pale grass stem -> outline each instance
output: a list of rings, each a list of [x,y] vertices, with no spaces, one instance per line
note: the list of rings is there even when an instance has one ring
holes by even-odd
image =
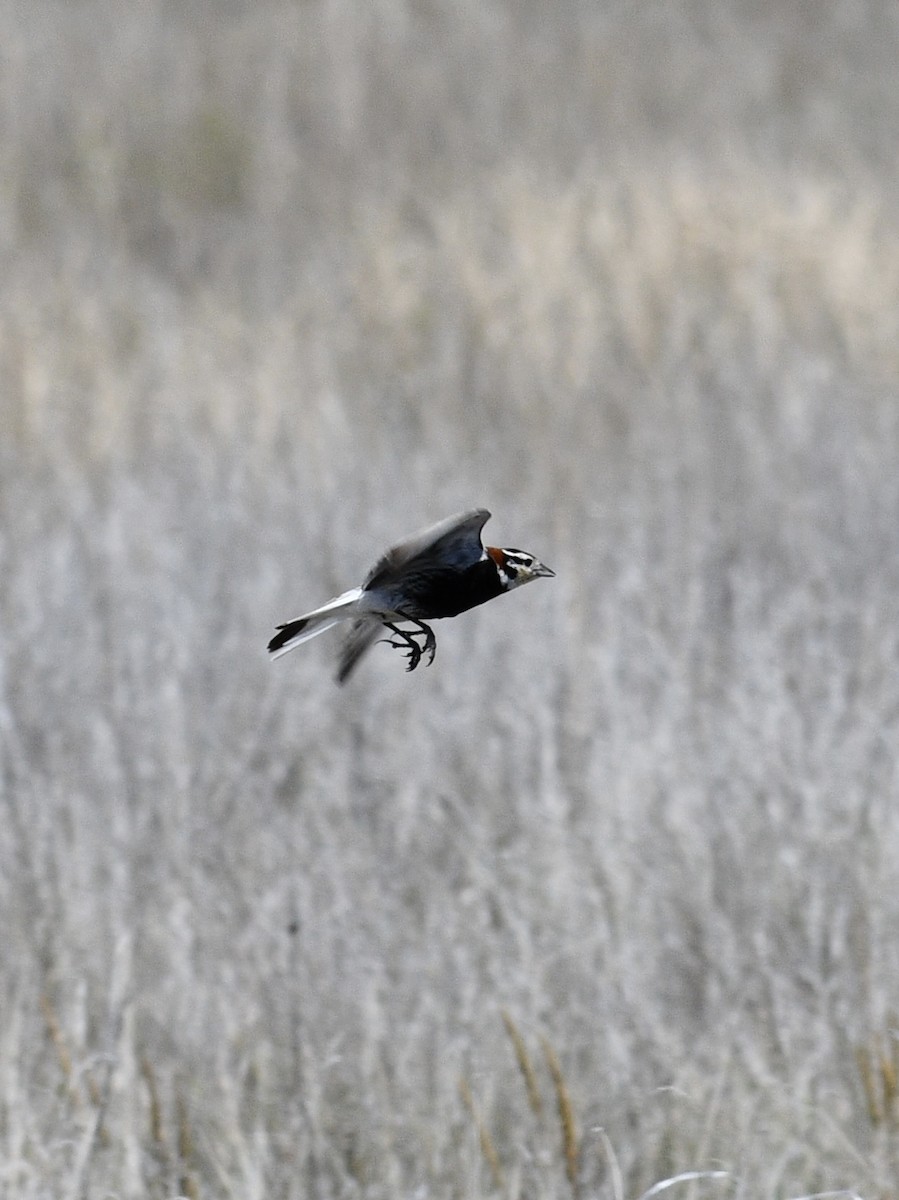
[[[884,1048],[879,1038],[874,1037],[869,1045],[860,1045],[856,1050],[856,1058],[864,1092],[869,1119],[872,1125],[876,1127],[883,1125],[893,1128],[899,1128],[899,1105],[896,1100],[899,1095],[899,1073],[897,1069],[897,1051],[895,1043]]]
[[[562,1134],[566,1175],[576,1200],[579,1194],[578,1168],[579,1160],[578,1140],[572,1103],[558,1057],[553,1047],[546,1038],[542,1038],[541,1042],[545,1058],[552,1078],[556,1096],[558,1113]]]
[[[151,1139],[157,1151],[166,1153],[166,1140],[162,1117],[162,1112],[154,1070],[148,1058],[144,1055],[140,1060],[140,1070],[147,1087],[149,1102],[150,1131]]]
[[[893,1124],[899,1127],[899,1071],[899,1040],[894,1032],[896,1023],[895,1019],[891,1019],[887,1036],[887,1046],[881,1055],[881,1069],[885,1102],[887,1113],[891,1117]]]
[[[504,1174],[497,1150],[492,1138],[480,1114],[469,1085],[465,1079],[461,1078],[458,1085],[460,1096],[463,1103],[471,1115],[478,1133],[481,1152],[489,1168],[494,1185],[499,1190],[505,1190]]]
[[[878,1126],[882,1123],[883,1115],[870,1052],[867,1046],[859,1046],[856,1050],[856,1059],[865,1095],[869,1119],[873,1126]]]
[[[624,1200],[624,1192],[623,1175],[619,1161],[611,1142],[604,1129],[599,1128],[597,1132],[603,1147],[609,1167],[613,1200]]]
[[[55,1050],[70,1098],[78,1106],[81,1102],[81,1097],[74,1078],[73,1063],[71,1054],[54,1009],[49,998],[45,993],[40,996],[40,1004],[42,1013],[49,1036]]]
[[[536,1116],[541,1116],[543,1106],[535,1070],[523,1038],[508,1010],[503,1009],[501,1015],[507,1033],[512,1043],[518,1065],[525,1084],[529,1105]]]
[[[51,1001],[45,993],[40,996],[40,1004],[46,1027],[57,1056],[70,1100],[77,1109],[82,1106],[84,1099],[76,1078],[71,1052]],[[95,1109],[100,1109],[103,1104],[103,1098],[96,1080],[93,1075],[86,1071],[83,1076],[88,1097]],[[103,1145],[107,1144],[108,1133],[101,1124],[98,1135]]]
[[[647,1200],[675,1186],[685,1183],[693,1183],[706,1180],[721,1180],[732,1181],[735,1177],[728,1171],[720,1170],[716,1171],[692,1171],[684,1172],[665,1180],[659,1181],[641,1195],[640,1200]]]
[[[199,1200],[199,1188],[190,1170],[190,1165],[193,1158],[194,1148],[186,1102],[180,1092],[176,1099],[178,1130],[178,1150],[180,1173],[179,1185],[181,1194],[189,1200]]]

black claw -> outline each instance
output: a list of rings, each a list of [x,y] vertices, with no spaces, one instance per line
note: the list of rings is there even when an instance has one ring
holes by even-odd
[[[391,624],[385,622],[385,626],[396,636],[380,640],[406,654],[408,660],[406,669],[409,673],[418,667],[424,654],[428,654],[428,666],[433,662],[436,649],[436,639],[431,629],[422,623],[414,630],[408,631]]]
[[[424,652],[428,654],[428,665],[432,664],[434,660],[436,652],[436,638],[432,630],[428,627],[427,635],[424,647]]]
[[[385,638],[379,640],[378,644],[386,644],[394,648],[409,652],[408,651],[409,647],[407,642],[403,640],[398,640],[395,638]]]

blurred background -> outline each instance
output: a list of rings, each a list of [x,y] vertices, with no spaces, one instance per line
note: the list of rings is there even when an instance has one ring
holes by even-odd
[[[6,0],[0,8],[0,991],[0,1179],[11,1197],[641,1197],[663,1182],[694,1197],[893,1196],[898,1161],[899,817],[896,806],[899,381],[899,8],[889,0],[606,2],[599,0],[256,0]],[[358,583],[386,545],[456,510],[490,507],[489,541],[534,551],[558,576],[439,626],[436,663],[406,676],[400,656],[378,647],[345,689],[334,686],[334,633],[271,665],[264,651],[273,626]]]

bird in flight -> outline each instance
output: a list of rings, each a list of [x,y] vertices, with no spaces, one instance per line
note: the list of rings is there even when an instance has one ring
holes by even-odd
[[[426,653],[430,665],[436,652],[436,637],[426,621],[457,615],[535,579],[554,576],[554,572],[529,553],[517,549],[484,546],[481,532],[491,513],[485,509],[476,509],[448,518],[389,549],[374,566],[361,587],[351,589],[311,612],[280,626],[267,648],[274,659],[344,621],[352,621],[340,653],[337,683],[344,683],[364,654],[386,628],[392,636],[381,639],[407,654],[407,671],[415,670]]]

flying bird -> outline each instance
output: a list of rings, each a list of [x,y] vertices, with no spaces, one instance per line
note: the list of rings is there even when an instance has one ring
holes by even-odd
[[[491,513],[485,509],[476,509],[448,518],[403,541],[386,552],[369,573],[362,586],[350,590],[305,615],[281,625],[267,647],[274,659],[342,622],[352,622],[340,652],[337,682],[344,683],[365,653],[385,629],[393,636],[380,639],[407,654],[407,671],[415,670],[425,654],[432,663],[436,649],[436,637],[426,621],[455,616],[535,579],[556,574],[529,553],[517,549],[484,546],[481,532]],[[400,628],[404,624],[413,626],[412,630]]]

